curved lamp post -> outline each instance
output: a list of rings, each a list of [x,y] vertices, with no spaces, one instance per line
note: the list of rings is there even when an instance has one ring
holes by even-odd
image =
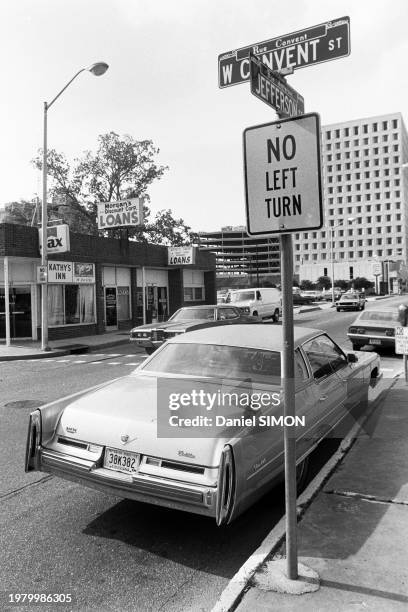
[[[99,62],[91,65],[90,67],[79,70],[55,97],[48,103],[44,101],[44,118],[43,141],[43,182],[41,234],[42,242],[41,264],[45,269],[46,275],[45,282],[42,286],[41,301],[41,350],[45,351],[49,351],[48,342],[48,279],[47,232],[48,215],[47,214],[47,173],[48,169],[47,164],[47,114],[49,109],[54,103],[76,78],[84,71],[88,71],[97,76],[103,75],[107,70],[109,66],[104,62]]]
[[[331,269],[332,291],[332,304],[334,305],[335,301],[334,282],[334,248],[333,244],[334,240],[334,232],[337,228],[342,226],[344,221],[342,219],[339,223],[329,228],[330,230],[330,245],[331,265]],[[355,221],[355,217],[348,217],[347,220],[350,224]]]

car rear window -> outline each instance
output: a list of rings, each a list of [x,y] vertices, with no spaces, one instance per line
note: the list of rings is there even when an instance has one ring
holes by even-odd
[[[280,352],[263,350],[252,348],[207,344],[174,343],[166,345],[150,359],[148,363],[140,368],[143,370],[164,373],[209,377],[238,379],[244,381],[254,381],[268,383],[280,382],[281,372],[281,361]]]
[[[359,318],[359,320],[376,321],[393,321],[398,322],[398,313],[389,312],[383,311],[365,311]]]
[[[245,292],[232,293],[231,296],[231,303],[246,301],[253,300],[255,299],[255,295],[253,291],[243,291]]]

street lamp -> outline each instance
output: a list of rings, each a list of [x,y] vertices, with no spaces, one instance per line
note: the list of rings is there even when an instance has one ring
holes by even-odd
[[[43,140],[43,182],[42,215],[41,238],[42,243],[41,264],[45,270],[45,282],[42,286],[41,311],[41,350],[45,351],[49,351],[48,342],[48,275],[47,264],[48,260],[47,251],[47,225],[48,221],[47,210],[47,120],[47,114],[49,109],[53,104],[77,77],[84,71],[88,71],[97,76],[103,75],[107,70],[109,66],[104,62],[99,62],[91,65],[90,67],[79,70],[63,88],[52,100],[50,103],[44,102],[44,117]]]
[[[334,240],[334,230],[343,225],[343,219],[338,224],[333,226],[329,228],[331,233],[330,240],[330,247],[331,269],[332,291],[332,304],[334,305],[335,301],[334,282],[334,254],[333,252],[334,248],[333,244]],[[350,224],[356,219],[353,217],[348,217],[347,220]]]

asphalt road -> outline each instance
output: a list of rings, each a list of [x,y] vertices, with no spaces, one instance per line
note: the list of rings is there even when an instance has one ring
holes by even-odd
[[[229,527],[219,529],[208,519],[116,498],[40,473],[24,474],[23,467],[28,412],[38,405],[104,381],[126,375],[144,358],[142,353],[135,354],[127,343],[105,352],[34,361],[0,362],[0,458],[2,467],[0,482],[1,564],[0,575],[3,592],[49,593],[72,593],[73,604],[62,609],[102,611],[106,610],[187,611],[210,610],[229,580],[284,513],[283,488],[279,486]],[[339,313],[331,309],[295,315],[295,324],[325,329],[346,349],[352,348],[344,333],[356,313]],[[312,476],[336,448],[336,442],[332,440],[324,443],[313,458]],[[382,354],[382,362],[388,378],[402,369],[402,361],[391,354]],[[55,610],[56,606],[43,604],[36,609]],[[387,305],[401,300],[387,300]],[[0,607],[8,610],[2,601]]]

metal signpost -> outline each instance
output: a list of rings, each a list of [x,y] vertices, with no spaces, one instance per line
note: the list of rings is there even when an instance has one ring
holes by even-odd
[[[247,232],[251,235],[280,233],[282,294],[283,372],[284,410],[285,422],[287,417],[295,417],[293,300],[292,284],[293,280],[293,257],[291,232],[308,229],[320,229],[323,224],[323,219],[320,153],[320,121],[316,112],[305,115],[249,128],[244,131],[244,166],[247,220]],[[292,432],[290,427],[284,426],[287,571],[288,579],[298,579],[297,545],[296,474],[296,434]]]
[[[349,16],[219,55],[219,87],[223,88],[250,80],[252,93],[275,109],[280,117],[279,121],[249,128],[244,131],[244,155],[247,231],[249,235],[280,234],[283,321],[282,319],[283,350],[282,369],[284,400],[284,416],[295,416],[293,301],[293,257],[291,233],[306,229],[321,229],[323,222],[320,139],[320,119],[316,113],[304,114],[304,101],[302,96],[287,84],[283,74],[292,73],[294,69],[332,60],[349,55],[350,51]],[[290,433],[290,427],[284,426],[287,579],[298,580],[296,485],[296,436]]]
[[[302,96],[286,83],[283,77],[278,73],[272,71],[255,56],[251,53],[250,60],[251,93],[275,109],[281,117],[292,117],[304,114],[304,100]]]
[[[303,67],[337,59],[349,55],[350,51],[350,17],[344,17],[320,24],[303,30],[288,34],[221,54],[218,59],[219,87],[223,88],[250,80],[250,53],[256,54],[269,69],[280,72],[285,69],[298,69]]]

